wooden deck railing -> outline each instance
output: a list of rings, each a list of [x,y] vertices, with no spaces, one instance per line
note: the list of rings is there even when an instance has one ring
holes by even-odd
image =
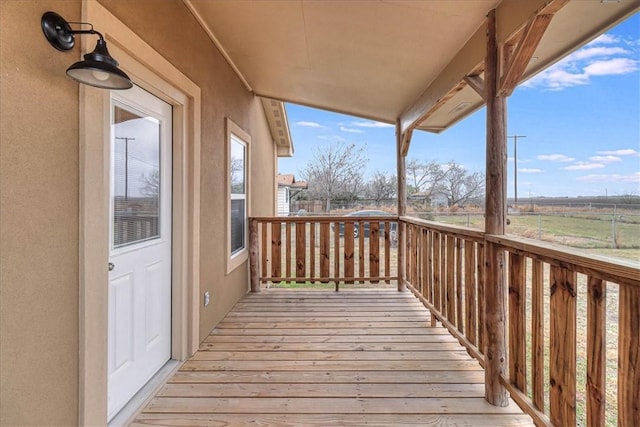
[[[257,262],[252,263],[252,286],[261,283],[296,282],[300,283],[313,282],[335,283],[337,291],[341,283],[392,281],[397,279],[397,263],[395,256],[397,218],[393,217],[284,217],[252,218],[250,224],[251,253]]]
[[[500,379],[515,401],[540,425],[576,426],[578,413],[588,426],[612,425],[629,426],[640,426],[640,269],[637,263],[617,261],[602,257],[592,256],[567,248],[554,247],[533,240],[489,235],[473,230],[403,217],[399,221],[405,232],[406,251],[405,266],[407,285],[430,309],[432,314],[483,364],[486,337],[483,330],[484,290],[489,284],[484,282],[483,261],[484,246],[489,242],[499,245],[507,254],[508,311],[507,315],[509,372]],[[606,343],[607,333],[618,343]]]
[[[258,291],[260,283],[289,281],[302,282],[335,282],[337,291],[340,283],[389,281],[399,279],[430,309],[432,325],[439,321],[484,366],[489,337],[485,331],[485,288],[492,285],[485,282],[485,247],[492,245],[505,253],[505,275],[508,287],[507,310],[504,314],[507,336],[508,371],[498,378],[517,403],[540,425],[575,426],[578,422],[593,426],[617,424],[621,426],[640,426],[640,270],[638,263],[618,261],[528,239],[489,235],[479,231],[406,217],[395,218],[379,217],[289,217],[285,218],[252,218],[250,226],[252,290]],[[395,242],[403,246],[402,257],[396,258]]]

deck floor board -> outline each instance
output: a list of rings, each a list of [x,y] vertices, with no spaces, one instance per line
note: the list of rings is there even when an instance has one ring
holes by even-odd
[[[272,289],[244,297],[201,345],[199,351],[181,367],[139,414],[132,425],[201,426],[210,425],[353,426],[358,425],[379,426],[452,425],[531,426],[534,422],[513,402],[506,408],[492,406],[484,401],[483,370],[444,328],[429,326],[429,313],[411,294],[388,290],[306,291]]]

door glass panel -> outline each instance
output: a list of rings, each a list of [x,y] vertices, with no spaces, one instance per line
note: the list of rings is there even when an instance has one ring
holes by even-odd
[[[117,248],[160,237],[160,198],[161,194],[160,146],[160,122],[155,118],[147,116],[139,112],[133,112],[118,106],[114,106],[112,141],[113,175],[112,189],[113,205],[113,247]]]

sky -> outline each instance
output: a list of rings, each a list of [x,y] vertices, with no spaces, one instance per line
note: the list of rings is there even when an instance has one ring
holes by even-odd
[[[519,86],[507,100],[508,122],[508,135],[523,135],[517,141],[518,197],[607,196],[630,194],[640,195],[640,15],[638,13]],[[302,180],[304,167],[313,159],[314,150],[324,149],[336,142],[364,144],[369,163],[364,175],[366,179],[376,172],[396,174],[395,128],[391,125],[291,104],[285,104],[295,151],[293,158],[279,158],[279,173],[292,173]],[[482,108],[440,134],[414,131],[407,159],[445,163],[453,160],[471,172],[485,172],[485,132],[486,110]],[[514,138],[508,138],[508,197],[514,197]]]

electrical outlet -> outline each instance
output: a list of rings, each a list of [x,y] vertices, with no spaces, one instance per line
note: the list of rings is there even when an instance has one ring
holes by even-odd
[[[204,306],[208,306],[210,302],[210,295],[208,291],[207,290],[204,294]]]

